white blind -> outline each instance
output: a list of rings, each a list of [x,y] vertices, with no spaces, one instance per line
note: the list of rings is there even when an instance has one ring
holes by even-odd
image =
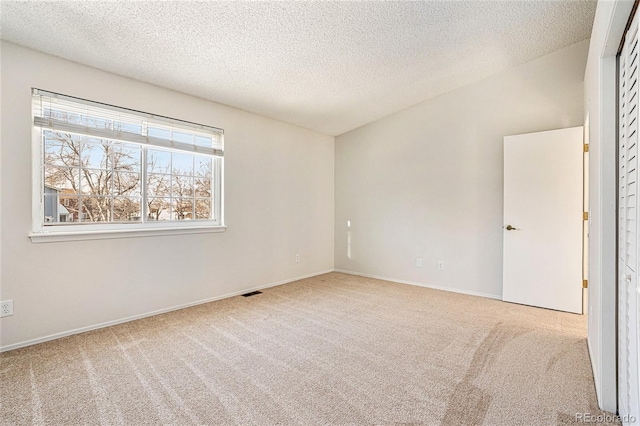
[[[638,255],[640,201],[638,197],[638,170],[640,163],[638,159],[639,102],[640,64],[639,58],[638,15],[636,15],[625,37],[625,43],[619,59],[619,122],[618,159],[619,173],[618,210],[619,214],[618,311],[618,327],[619,333],[618,346],[618,371],[619,409],[621,417],[632,416],[638,418],[640,414],[640,340],[639,336],[640,312],[640,295],[638,285],[639,262]]]
[[[40,127],[73,134],[86,135],[100,138],[173,149],[220,157],[224,156],[224,135],[222,129],[159,116],[58,94],[33,88],[32,94],[34,99],[33,105],[34,125]]]

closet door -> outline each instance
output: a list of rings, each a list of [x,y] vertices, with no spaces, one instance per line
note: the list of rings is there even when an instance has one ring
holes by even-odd
[[[619,160],[619,195],[618,206],[619,218],[618,253],[619,259],[618,274],[618,398],[620,415],[624,418],[630,416],[640,418],[639,360],[638,355],[640,350],[638,337],[640,316],[638,313],[640,294],[638,290],[638,206],[638,121],[640,116],[638,112],[638,72],[638,51],[638,14],[629,28],[619,60]]]

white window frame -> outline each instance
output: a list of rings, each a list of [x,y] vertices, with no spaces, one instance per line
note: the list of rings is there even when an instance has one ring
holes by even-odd
[[[59,224],[53,225],[45,225],[44,216],[44,154],[42,138],[43,128],[34,124],[35,116],[32,108],[31,124],[32,128],[32,232],[28,235],[33,243],[65,241],[119,238],[184,234],[194,234],[225,231],[224,218],[224,156],[216,150],[219,161],[213,161],[212,178],[212,210],[214,219],[185,220],[179,221],[147,221],[144,216],[146,212],[146,195],[143,182],[141,190],[142,207],[141,214],[142,218],[141,222],[114,223],[77,223],[66,225]],[[101,107],[123,111],[143,117],[152,117],[157,120],[164,120],[174,125],[181,123],[192,124],[178,120],[133,110],[45,91],[33,88],[33,95],[45,94],[97,105]],[[146,162],[141,163],[142,183],[146,177]],[[203,128],[210,128],[223,135],[223,130],[214,127],[198,125]],[[146,149],[154,149],[153,145],[148,145]],[[146,159],[145,152],[142,159]]]

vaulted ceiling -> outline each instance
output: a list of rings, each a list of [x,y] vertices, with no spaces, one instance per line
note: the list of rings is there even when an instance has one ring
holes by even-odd
[[[70,60],[270,117],[330,135],[338,135],[438,95],[550,53],[589,37],[595,11],[595,1],[385,1],[367,2],[282,1],[250,2],[207,1],[45,1],[18,2],[1,0],[1,37],[6,40]]]

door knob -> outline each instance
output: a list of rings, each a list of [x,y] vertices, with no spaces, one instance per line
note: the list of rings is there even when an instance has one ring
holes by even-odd
[[[507,228],[505,229],[509,231],[513,230],[517,230],[518,229],[510,225],[508,225],[504,228]]]

